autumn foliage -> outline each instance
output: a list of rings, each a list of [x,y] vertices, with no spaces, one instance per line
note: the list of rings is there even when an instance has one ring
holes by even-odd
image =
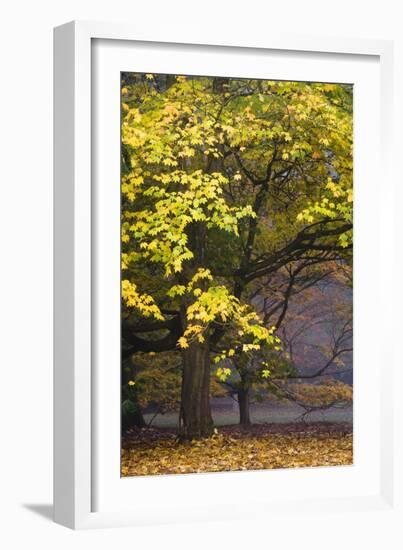
[[[177,438],[180,443],[192,442],[191,453],[198,448],[195,440],[202,439],[211,452],[231,455],[227,468],[222,461],[205,463],[209,470],[268,466],[279,462],[266,460],[275,448],[281,453],[293,443],[282,436],[251,442],[215,433],[210,399],[226,395],[239,401],[241,424],[250,424],[249,408],[252,402],[270,396],[299,403],[305,411],[352,403],[352,388],[346,383],[320,377],[344,366],[351,349],[351,299],[344,289],[351,289],[353,187],[352,182],[352,89],[349,85],[226,78],[124,73],[122,77],[121,257],[122,267],[122,402],[123,428],[147,426],[142,413],[151,409],[155,415],[178,410]],[[314,326],[332,326],[333,336],[316,347],[309,381],[305,381],[297,351],[302,345],[290,336],[292,329],[306,325],[305,337]],[[156,449],[172,465],[155,465],[155,474],[170,471],[200,471],[196,458],[191,470],[187,469],[175,440],[162,438]],[[124,451],[122,473],[145,473],[133,465],[138,459],[151,460],[150,446]],[[314,307],[327,284],[332,284],[333,305],[327,309]],[[313,464],[313,442],[301,440]],[[256,462],[244,459],[251,443]],[[292,459],[282,465],[299,465]]]

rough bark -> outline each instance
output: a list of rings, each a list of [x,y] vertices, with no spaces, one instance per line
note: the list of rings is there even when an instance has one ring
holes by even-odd
[[[208,437],[212,435],[214,429],[210,405],[210,341],[208,329],[203,333],[204,341],[200,342],[195,338],[189,342],[189,347],[182,349],[182,360],[183,366],[181,400],[179,427],[179,438],[183,441]],[[189,281],[196,272],[198,268],[205,267],[206,228],[205,224],[195,222],[188,229],[189,246],[193,252],[194,256],[189,272],[184,271],[184,274]],[[180,313],[183,333],[188,328],[187,309],[190,304],[189,298],[185,298],[181,304]],[[199,281],[197,286],[202,291],[206,290],[206,281]]]
[[[208,437],[212,435],[214,427],[211,413],[210,402],[210,356],[208,343],[192,342],[189,347],[182,352],[183,364],[183,370],[179,434],[180,440],[185,441],[195,439]]]
[[[241,425],[251,425],[250,414],[250,403],[249,388],[245,389],[240,389],[237,393],[239,409],[240,420],[239,421]]]

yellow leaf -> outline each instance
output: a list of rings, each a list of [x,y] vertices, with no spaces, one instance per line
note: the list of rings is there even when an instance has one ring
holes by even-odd
[[[183,349],[190,347],[185,337],[180,337],[178,341],[179,346]]]

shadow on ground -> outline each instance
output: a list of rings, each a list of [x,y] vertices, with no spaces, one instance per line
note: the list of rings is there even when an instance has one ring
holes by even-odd
[[[40,516],[49,521],[53,521],[53,505],[51,504],[23,504],[23,507]]]

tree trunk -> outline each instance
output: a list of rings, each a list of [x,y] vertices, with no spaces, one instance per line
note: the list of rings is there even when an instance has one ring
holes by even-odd
[[[132,360],[132,354],[126,358],[122,354],[122,372],[121,377],[122,381],[121,396],[122,407],[121,416],[121,426],[123,431],[133,427],[140,428],[146,427],[146,423],[144,419],[141,407],[138,398],[136,386],[129,386],[127,385],[130,380],[136,380],[137,374],[137,369]]]
[[[182,349],[182,365],[183,363],[181,402],[179,425],[179,439],[183,441],[208,437],[212,435],[214,429],[210,406],[210,347],[208,329],[203,332],[204,342],[199,342],[196,338],[189,343],[189,347]],[[194,256],[190,271],[187,275],[188,281],[192,278],[199,268],[205,267],[206,225],[199,222],[195,222],[188,227],[189,248],[193,251]],[[184,333],[190,323],[187,317],[187,309],[191,302],[186,297],[181,305],[181,320]],[[206,280],[197,282],[197,288],[204,292],[207,288]]]
[[[214,427],[210,407],[210,362],[209,343],[192,342],[187,349],[182,350],[183,368],[179,436],[180,440],[185,441],[189,441],[193,439],[208,437],[212,435]]]
[[[131,398],[129,401],[133,404],[132,405],[129,410],[123,411],[122,409],[122,430],[125,431],[128,429],[136,427],[137,428],[142,428],[146,427],[146,423],[143,416],[141,408],[136,399]],[[124,401],[123,405],[126,403]]]
[[[250,414],[250,407],[249,392],[249,388],[246,389],[242,389],[238,390],[237,394],[239,407],[239,413],[240,419],[239,421],[241,425],[251,425]]]
[[[133,413],[130,418],[130,426],[128,427],[135,427],[142,428],[146,427],[146,423],[143,416],[142,411],[138,403],[136,409]]]

